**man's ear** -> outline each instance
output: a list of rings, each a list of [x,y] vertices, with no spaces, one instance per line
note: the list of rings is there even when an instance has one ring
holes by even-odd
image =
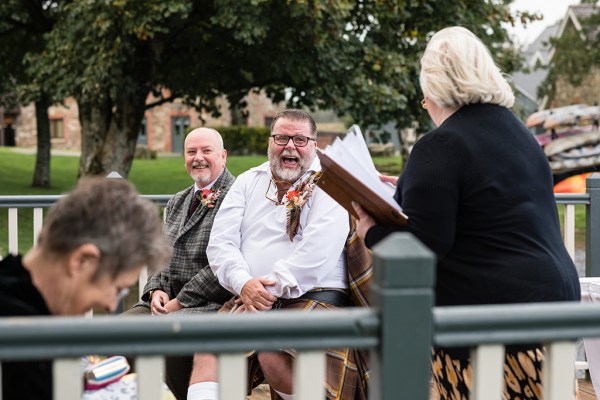
[[[74,250],[71,253],[68,258],[68,271],[69,275],[76,275],[88,271],[95,273],[99,263],[101,254],[100,249],[95,245],[90,243],[86,243],[79,246]]]
[[[225,149],[223,149],[222,153],[222,157],[223,167],[227,166],[226,165],[227,154],[227,150]]]

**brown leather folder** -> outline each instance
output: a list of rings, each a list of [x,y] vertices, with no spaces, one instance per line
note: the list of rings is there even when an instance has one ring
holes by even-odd
[[[366,185],[351,174],[327,155],[318,149],[317,154],[321,163],[322,173],[316,184],[341,205],[351,214],[356,218],[358,218],[351,202],[354,201],[361,205],[376,221],[379,225],[406,224],[408,219],[406,215],[392,206]]]

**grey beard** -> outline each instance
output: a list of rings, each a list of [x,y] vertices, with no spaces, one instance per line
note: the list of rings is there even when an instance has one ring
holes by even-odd
[[[292,183],[299,179],[308,169],[312,163],[316,154],[316,151],[312,151],[311,153],[307,154],[307,157],[303,159],[298,154],[298,169],[292,170],[286,168],[280,167],[281,159],[275,155],[270,146],[269,148],[268,155],[271,169],[272,173],[276,179],[281,180]]]
[[[284,169],[277,166],[271,165],[272,172],[276,179],[281,180],[288,182],[294,182],[305,172],[301,170],[296,170]]]

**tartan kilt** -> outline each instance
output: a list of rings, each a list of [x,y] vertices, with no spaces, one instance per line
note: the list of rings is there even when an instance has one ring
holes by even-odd
[[[344,348],[342,349],[326,349],[326,358],[325,400],[366,400],[368,393],[368,352],[363,350]],[[334,310],[338,308],[328,303],[312,300],[298,299],[282,305],[281,309],[302,311],[325,310]],[[248,389],[249,395],[252,389],[264,382],[264,376],[259,364],[257,353],[253,351],[248,354]],[[229,312],[233,306],[234,297],[224,305],[219,312]],[[295,358],[296,351],[288,348],[282,351]],[[276,392],[271,389],[271,399],[280,399]],[[277,312],[276,309],[268,312]]]
[[[325,398],[329,400],[366,400],[368,396],[368,390],[370,377],[369,356],[367,350],[343,348],[342,349],[326,349],[326,361]],[[345,243],[345,252],[349,287],[352,306],[359,307],[370,307],[370,288],[373,268],[371,251],[367,247],[362,239],[358,237],[356,230],[356,220],[350,215],[350,232]],[[328,303],[309,299],[296,299],[285,303],[280,309],[294,309],[300,311],[325,310],[334,310],[339,308]],[[248,357],[248,394],[254,388],[264,382],[264,376],[260,367],[256,352],[249,352]],[[235,297],[225,303],[219,312],[231,312],[234,306]],[[294,358],[296,353],[293,349],[283,350]],[[271,399],[282,399],[274,392],[271,388]]]

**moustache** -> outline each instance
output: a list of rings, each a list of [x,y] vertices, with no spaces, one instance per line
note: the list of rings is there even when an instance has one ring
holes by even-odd
[[[301,158],[298,152],[295,151],[285,150],[280,153],[280,157],[290,157]]]

